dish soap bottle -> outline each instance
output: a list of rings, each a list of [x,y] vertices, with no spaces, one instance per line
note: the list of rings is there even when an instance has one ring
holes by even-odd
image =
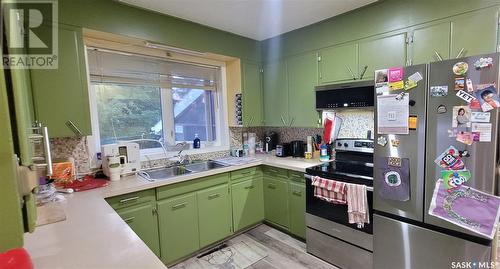
[[[193,141],[193,148],[195,149],[199,149],[201,145],[200,138],[199,140],[198,134],[195,134],[195,137]]]
[[[320,161],[323,162],[328,162],[329,160],[328,152],[328,148],[326,144],[324,143],[322,143],[320,147]]]

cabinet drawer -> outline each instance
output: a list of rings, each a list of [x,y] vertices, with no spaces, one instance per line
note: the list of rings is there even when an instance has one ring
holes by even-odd
[[[305,183],[304,172],[291,171],[290,170],[288,175],[290,180],[296,182]]]
[[[263,169],[264,173],[266,177],[277,177],[287,179],[288,177],[288,173],[286,169],[279,168],[270,166],[264,166]]]
[[[250,177],[262,175],[262,171],[261,167],[257,166],[256,167],[252,167],[239,170],[231,172],[231,179],[232,181],[243,178],[248,178]]]
[[[143,191],[130,193],[122,195],[109,198],[105,199],[111,206],[115,210],[127,207],[133,205],[141,204],[143,203],[152,202],[156,200],[155,195],[155,190],[153,189],[148,189],[150,190],[145,190]]]
[[[201,178],[178,183],[164,186],[157,188],[157,199],[159,200],[179,195],[190,192],[192,192],[203,189],[222,184],[228,183],[229,179],[229,173],[220,174]]]

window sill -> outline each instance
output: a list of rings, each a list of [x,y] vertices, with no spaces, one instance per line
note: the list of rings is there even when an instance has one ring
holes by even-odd
[[[182,154],[188,155],[190,156],[196,154],[205,154],[222,151],[229,151],[229,146],[211,146],[213,147],[209,147],[197,149],[191,149],[182,151]],[[164,154],[163,150],[159,149],[157,150],[150,150],[147,152],[142,152],[141,150],[141,162],[151,161],[154,160],[165,159],[165,154]],[[175,158],[178,154],[178,152],[167,152],[167,156],[166,156],[168,159]]]

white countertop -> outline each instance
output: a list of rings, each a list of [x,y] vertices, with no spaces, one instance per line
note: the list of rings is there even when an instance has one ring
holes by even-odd
[[[256,155],[258,161],[243,165],[226,167],[198,173],[188,174],[165,180],[149,182],[140,177],[134,176],[126,177],[119,181],[110,183],[107,187],[66,195],[66,201],[61,203],[66,214],[66,220],[64,221],[37,227],[34,233],[25,235],[25,241],[24,246],[30,254],[36,269],[48,268],[52,269],[65,268],[138,268],[145,269],[166,267],[156,256],[140,239],[109,205],[104,198],[152,188],[245,168],[260,165],[268,165],[301,172],[305,172],[306,168],[319,164],[319,159],[309,160],[294,158],[280,158],[269,155]]]

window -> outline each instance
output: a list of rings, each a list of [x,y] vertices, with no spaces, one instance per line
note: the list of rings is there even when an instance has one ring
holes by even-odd
[[[143,155],[163,153],[160,144],[153,141],[161,142],[168,151],[178,152],[177,144],[181,142],[192,143],[196,135],[202,140],[202,148],[215,150],[228,149],[228,133],[224,111],[221,107],[223,90],[220,81],[222,76],[220,67],[170,61],[152,57],[118,52],[101,49],[89,48],[87,52],[91,87],[91,101],[93,133],[95,137],[96,150],[100,151],[101,145],[133,140],[146,139],[140,142]]]

